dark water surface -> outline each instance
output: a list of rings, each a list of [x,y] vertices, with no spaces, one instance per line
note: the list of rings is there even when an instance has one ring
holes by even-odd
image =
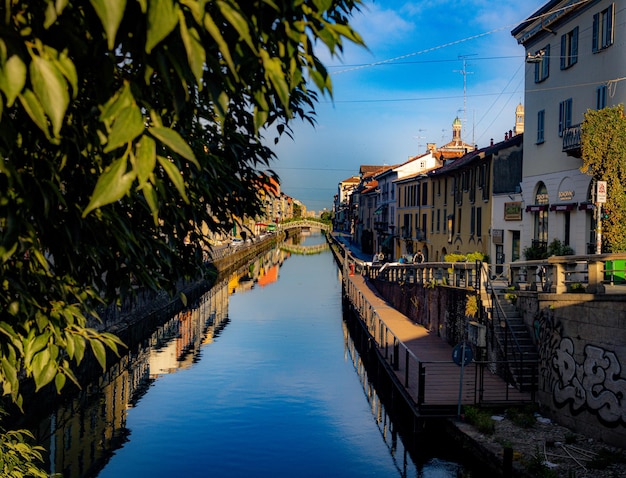
[[[110,373],[102,390],[78,401],[52,416],[44,428],[50,429],[51,468],[69,477],[96,476],[101,477],[413,477],[436,478],[470,476],[457,464],[405,446],[369,381],[342,319],[341,286],[330,250],[316,255],[295,255],[275,250],[241,274],[218,286],[193,314],[181,315],[154,334],[149,347],[140,349]],[[325,240],[319,234],[304,239],[303,245],[320,244]],[[414,456],[422,457],[414,464]]]

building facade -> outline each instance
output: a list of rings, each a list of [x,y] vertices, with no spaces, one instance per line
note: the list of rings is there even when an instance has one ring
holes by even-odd
[[[620,3],[604,0],[585,2],[570,0],[551,0],[534,13],[511,33],[526,50],[524,159],[522,189],[524,209],[521,248],[544,251],[555,238],[578,254],[596,253],[597,222],[593,182],[591,177],[580,172],[582,162],[580,148],[581,124],[588,109],[598,109],[626,102],[626,57],[624,51],[626,11]]]

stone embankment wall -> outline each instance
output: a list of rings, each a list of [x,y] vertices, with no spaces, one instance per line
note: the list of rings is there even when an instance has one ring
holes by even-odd
[[[626,295],[618,294],[595,295],[591,294],[541,294],[519,291],[518,304],[527,325],[532,332],[540,354],[538,400],[551,418],[575,431],[621,448],[626,448]]]

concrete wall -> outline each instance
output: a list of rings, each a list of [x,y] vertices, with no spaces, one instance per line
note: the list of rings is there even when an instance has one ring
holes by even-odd
[[[551,418],[575,431],[622,448],[626,447],[626,346],[626,295],[562,294],[535,294],[521,292],[518,299],[526,323],[533,332],[540,355],[538,400]]]

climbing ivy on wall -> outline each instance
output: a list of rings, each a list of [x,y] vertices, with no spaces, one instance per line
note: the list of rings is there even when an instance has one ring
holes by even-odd
[[[584,173],[588,174],[597,180],[607,181],[607,201],[603,208],[602,228],[603,232],[603,252],[626,252],[626,192],[623,185],[626,180],[626,119],[624,115],[624,106],[620,105],[599,110],[588,110],[585,114],[582,130],[581,141],[583,165],[580,169]]]

